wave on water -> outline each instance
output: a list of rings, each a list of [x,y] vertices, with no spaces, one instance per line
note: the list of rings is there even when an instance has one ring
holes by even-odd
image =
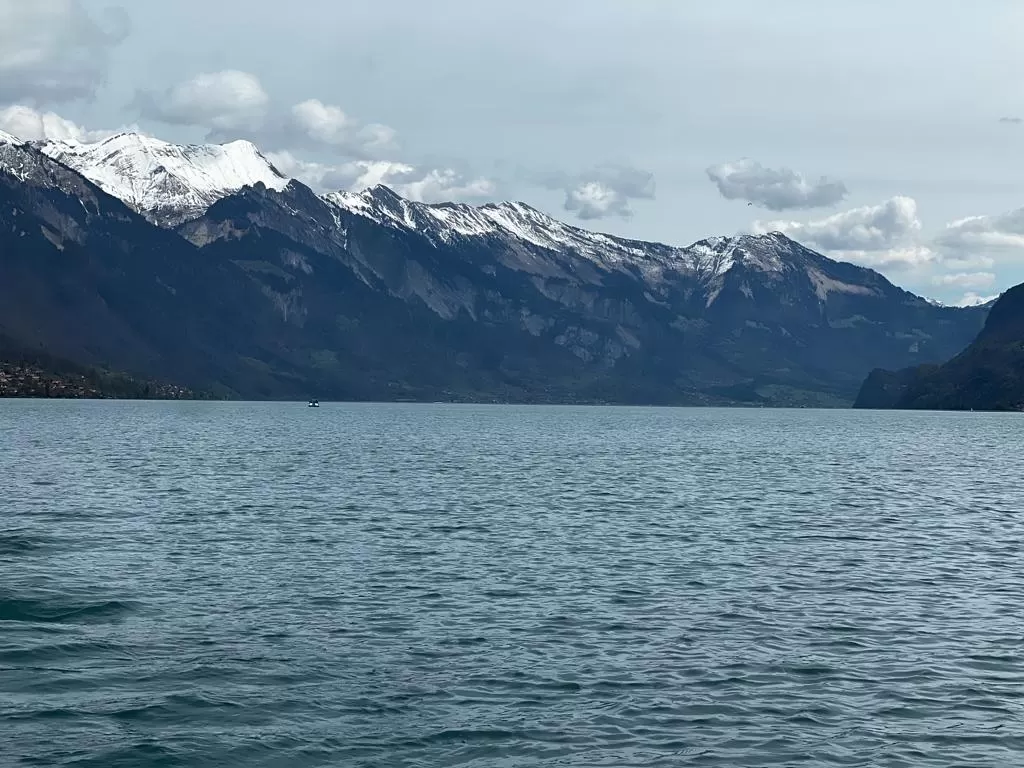
[[[135,610],[135,606],[132,602],[117,600],[82,600],[66,596],[30,597],[19,597],[0,593],[0,622],[55,623],[98,623],[116,621]]]

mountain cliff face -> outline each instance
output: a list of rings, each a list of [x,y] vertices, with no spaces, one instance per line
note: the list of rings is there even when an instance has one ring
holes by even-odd
[[[88,149],[0,143],[0,271],[12,304],[0,309],[0,332],[52,348],[64,357],[115,364],[130,373],[159,376],[173,370],[191,387],[257,397],[315,394],[321,397],[745,404],[849,404],[868,370],[940,362],[959,352],[982,327],[985,310],[937,307],[894,286],[874,271],[830,260],[779,234],[708,239],[683,248],[620,238],[568,226],[523,203],[429,205],[405,200],[385,187],[319,196],[297,181],[283,179],[254,147],[184,148],[125,135]]]
[[[983,330],[963,352],[944,364],[922,366],[895,371],[876,370],[871,373],[860,390],[854,406],[861,408],[885,408],[959,410],[1024,410],[1024,285],[1019,285],[1004,293],[992,306]]]

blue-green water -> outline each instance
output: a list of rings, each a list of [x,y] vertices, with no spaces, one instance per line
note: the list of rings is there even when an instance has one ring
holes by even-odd
[[[1021,415],[372,405],[0,402],[0,765],[147,766],[731,766],[1024,766],[1024,419]]]

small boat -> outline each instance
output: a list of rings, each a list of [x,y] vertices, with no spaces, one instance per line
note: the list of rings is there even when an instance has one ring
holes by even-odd
[[[319,402],[317,399],[310,399],[308,403],[308,407],[320,407]]]

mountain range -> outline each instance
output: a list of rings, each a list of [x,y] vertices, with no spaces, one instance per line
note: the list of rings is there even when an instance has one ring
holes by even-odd
[[[322,195],[282,175],[251,142],[181,146],[128,132],[96,143],[26,142],[0,133],[0,335],[7,345],[229,397],[418,400],[784,405],[849,405],[869,372],[940,363],[960,353],[982,329],[989,307],[943,307],[896,287],[878,272],[825,257],[778,233],[709,238],[684,247],[626,239],[573,227],[521,202],[427,204],[404,199],[387,187]]]

